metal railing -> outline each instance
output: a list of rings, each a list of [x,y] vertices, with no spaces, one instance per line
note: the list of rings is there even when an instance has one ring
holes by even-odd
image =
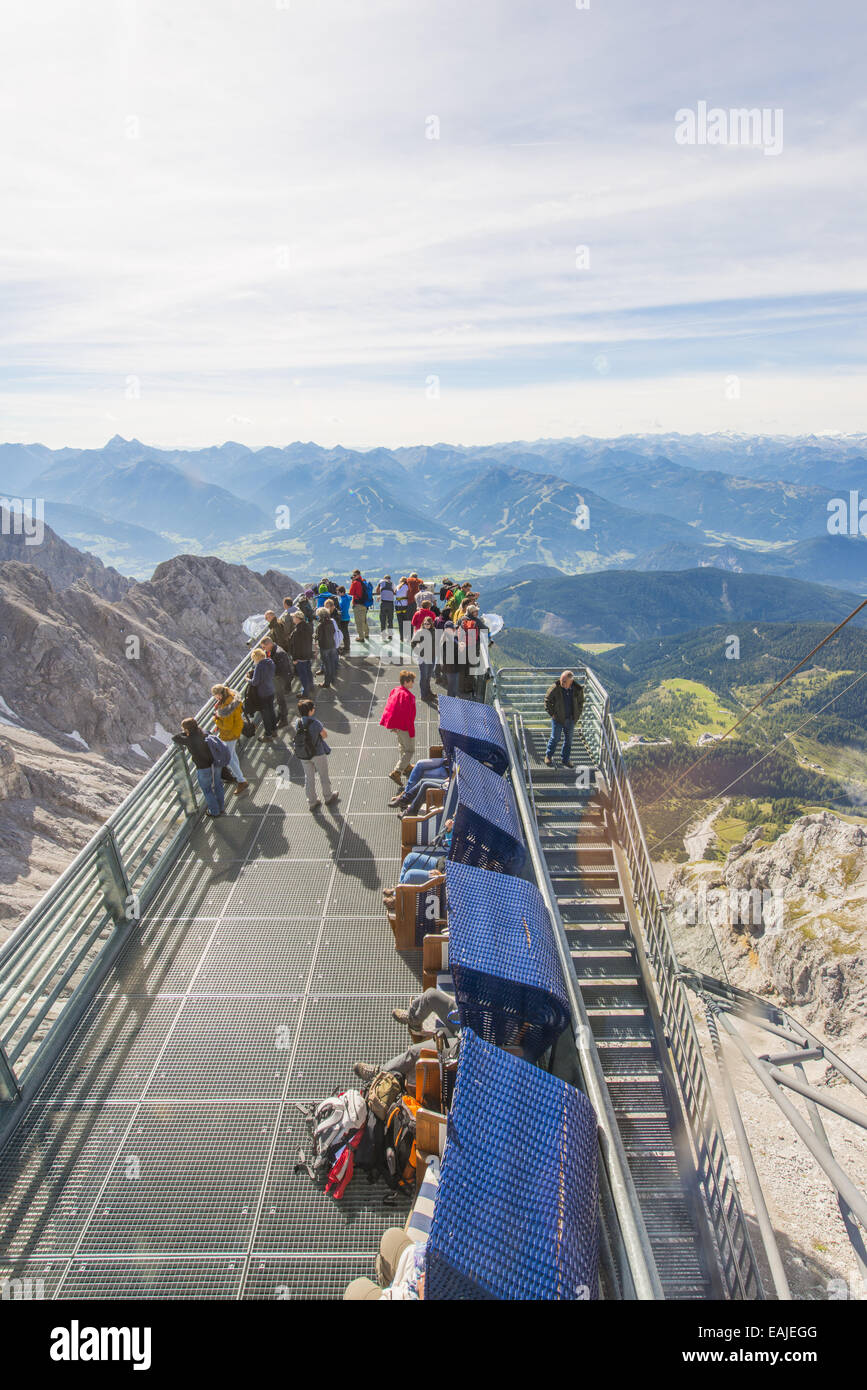
[[[522,723],[517,747],[498,690],[504,668],[494,674],[492,701],[500,719],[513,773],[512,782],[534,874],[554,928],[554,936],[570,1004],[571,1025],[581,1086],[596,1111],[599,1128],[599,1165],[602,1245],[607,1268],[621,1298],[658,1301],[665,1296],[651,1245],[586,1009],[574,976],[568,940],[551,879],[538,838],[535,814],[522,773],[522,759],[530,760]]]
[[[188,758],[178,745],[171,744],[0,948],[0,1144],[5,1139],[61,1049],[101,981],[181,850],[201,806],[201,796],[191,774]],[[225,681],[235,686],[245,678],[251,666],[249,653]],[[214,703],[211,699],[196,715],[203,728],[212,721]]]
[[[607,691],[587,665],[572,668],[584,689],[584,704],[579,727],[584,741],[607,786],[611,808],[631,884],[632,897],[642,931],[645,954],[651,968],[662,1023],[693,1148],[693,1161],[712,1237],[722,1286],[730,1298],[762,1299],[765,1295],[710,1087],[687,994],[681,975],[611,712]],[[495,678],[510,695],[532,695],[538,703],[540,728],[545,724],[544,695],[559,670],[500,667]]]
[[[610,792],[611,806],[630,876],[632,896],[642,927],[646,955],[652,969],[662,1021],[693,1143],[697,1174],[717,1249],[720,1276],[729,1297],[752,1299],[764,1297],[758,1266],[727,1153],[692,1014],[640,820],[606,695],[600,724],[599,765]]]
[[[603,721],[608,707],[607,692],[591,669],[583,664],[572,667],[576,680],[584,689],[584,704],[578,728],[590,755],[596,765],[600,765]],[[505,691],[532,695],[536,700],[539,712],[538,726],[548,725],[548,717],[545,712],[544,699],[548,689],[561,673],[559,668],[543,668],[503,667],[494,670],[494,679]]]

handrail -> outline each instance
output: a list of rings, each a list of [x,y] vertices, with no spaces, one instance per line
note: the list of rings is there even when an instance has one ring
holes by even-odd
[[[202,802],[185,753],[173,742],[145,773],[0,948],[0,1143],[17,1122],[28,1100],[51,1065],[140,916],[180,852]],[[224,682],[239,685],[251,668],[249,650]],[[210,698],[197,713],[197,722],[206,729],[213,717],[214,699]]]
[[[519,745],[524,773],[530,796],[530,801],[534,823],[537,819],[535,797],[535,791],[533,783],[531,766],[526,731],[521,713],[516,711],[514,717],[516,729],[516,734],[520,740]]]
[[[699,1175],[718,1251],[720,1272],[729,1297],[760,1298],[765,1297],[755,1255],[731,1167],[671,935],[607,699],[600,734],[600,767],[612,792],[612,810],[620,832],[645,941],[647,956],[653,970],[662,1018],[691,1134]]]
[[[614,1209],[611,1236],[620,1240],[624,1263],[620,1270],[633,1284],[624,1292],[642,1300],[663,1299],[664,1293],[608,1089],[583,1001],[575,983],[566,934],[546,863],[538,842],[536,822],[522,777],[514,776],[512,782],[536,881],[551,919],[569,1001],[579,1067],[585,1092],[596,1110],[600,1136],[600,1157]],[[521,762],[496,687],[500,672],[495,672],[493,704],[500,718],[511,767],[518,772]]]

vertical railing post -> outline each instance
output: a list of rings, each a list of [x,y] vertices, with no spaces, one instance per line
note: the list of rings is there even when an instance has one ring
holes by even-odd
[[[196,793],[186,756],[178,745],[173,745],[173,771],[174,779],[184,811],[189,816],[195,815],[197,807]]]
[[[127,905],[130,889],[113,833],[107,826],[98,841],[97,873],[106,904],[116,924],[127,920]]]
[[[0,1104],[12,1102],[18,1098],[19,1092],[16,1078],[1,1043],[0,1046]]]

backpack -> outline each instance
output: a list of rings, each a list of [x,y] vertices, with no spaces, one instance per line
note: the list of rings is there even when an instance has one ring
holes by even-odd
[[[395,1072],[380,1071],[369,1084],[364,1093],[369,1112],[384,1122],[394,1103],[402,1096],[403,1088],[399,1077]]]
[[[301,760],[308,760],[313,759],[315,746],[311,746],[309,723],[305,723],[303,717],[299,717],[296,721],[294,729],[294,754]]]
[[[420,1104],[413,1096],[404,1095],[392,1105],[385,1120],[384,1137],[386,1167],[385,1180],[388,1186],[395,1190],[401,1187],[415,1189],[416,1175],[416,1113]]]
[[[360,1091],[352,1090],[331,1096],[316,1106],[313,1116],[313,1168],[316,1176],[331,1170],[338,1153],[349,1140],[366,1128],[368,1116],[366,1103]]]
[[[230,751],[221,738],[215,734],[208,734],[204,739],[211,755],[213,764],[216,768],[221,769],[229,764],[231,757]]]
[[[374,605],[373,581],[367,580],[362,582],[363,596],[363,601],[366,607],[370,608]]]
[[[325,1187],[325,1193],[332,1196],[334,1200],[341,1200],[354,1173],[356,1151],[366,1133],[366,1124],[357,1130],[347,1142],[339,1149],[328,1175]]]

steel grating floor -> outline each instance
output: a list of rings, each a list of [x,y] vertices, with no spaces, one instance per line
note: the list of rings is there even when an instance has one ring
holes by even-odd
[[[399,860],[399,820],[386,804],[395,787],[386,777],[395,757],[394,740],[377,723],[398,667],[381,661],[377,650],[362,660],[355,645],[335,695],[320,691],[317,711],[330,733],[332,781],[342,800],[314,817],[307,811],[297,764],[286,745],[248,744],[242,756],[253,790],[219,821],[200,823],[0,1159],[0,1278],[30,1279],[44,1298],[339,1298],[350,1279],[371,1271],[381,1232],[405,1218],[407,1199],[388,1205],[385,1186],[356,1177],[342,1203],[331,1202],[294,1164],[307,1133],[299,1105],[351,1083],[353,1060],[382,1061],[409,1042],[390,1014],[420,987],[421,952],[396,954],[381,903],[381,890],[395,881]],[[436,715],[419,701],[416,748],[422,756],[438,737]]]

